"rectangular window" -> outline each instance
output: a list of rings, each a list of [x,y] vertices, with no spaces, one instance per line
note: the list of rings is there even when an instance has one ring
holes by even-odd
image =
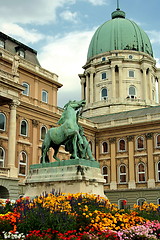
[[[135,72],[133,70],[129,70],[129,76],[130,78],[134,78],[135,76]]]
[[[107,74],[108,73],[104,72],[101,74],[102,80],[103,80],[107,78]]]
[[[42,102],[47,103],[48,103],[48,92],[44,90],[42,92]]]

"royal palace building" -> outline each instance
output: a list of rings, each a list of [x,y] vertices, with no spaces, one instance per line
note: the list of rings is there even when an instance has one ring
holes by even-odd
[[[96,160],[99,161],[102,173],[105,179],[104,192],[111,202],[119,204],[122,208],[125,199],[129,207],[136,203],[140,204],[146,201],[160,204],[160,81],[160,70],[156,66],[151,43],[146,33],[134,22],[126,18],[125,13],[118,8],[111,15],[112,19],[107,21],[98,28],[92,38],[88,50],[87,61],[83,67],[84,73],[79,75],[81,83],[81,89],[82,97],[86,102],[80,121],[84,129]],[[0,32],[0,198],[10,198],[14,199],[25,192],[25,181],[30,165],[40,162],[42,143],[47,129],[55,126],[61,115],[62,110],[57,105],[57,99],[58,89],[63,86],[59,82],[56,74],[43,69],[38,61],[36,51],[8,36]],[[69,155],[62,146],[59,153],[59,158],[65,160],[69,159]],[[54,161],[52,148],[49,152],[50,161]]]

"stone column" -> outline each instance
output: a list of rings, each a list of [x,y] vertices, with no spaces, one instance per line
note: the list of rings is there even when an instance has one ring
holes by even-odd
[[[34,119],[32,121],[33,130],[32,128],[33,132],[32,147],[32,163],[30,164],[35,164],[39,163],[39,159],[37,159],[38,153],[38,138],[37,140],[38,132],[37,128],[38,126],[38,121]]]
[[[90,103],[93,103],[94,99],[94,82],[93,73],[90,73]]]
[[[149,98],[151,104],[153,100],[152,93],[152,83],[151,74],[151,70],[149,70],[148,75],[149,80],[148,78],[149,82]],[[155,100],[154,99],[154,101],[155,101]]]
[[[122,101],[123,97],[123,91],[124,93],[123,86],[122,78],[123,76],[123,69],[121,65],[119,68],[119,100]]]
[[[128,187],[129,189],[133,189],[136,188],[135,179],[135,174],[134,159],[134,141],[133,143],[134,137],[132,136],[128,136],[127,138],[128,142],[128,146],[129,158],[129,162],[128,177]]]
[[[116,161],[116,138],[111,138],[109,141],[111,146],[110,150],[111,148],[111,176],[110,189],[117,189],[117,176]]]
[[[85,82],[85,78],[83,77],[81,77],[81,98],[84,99],[85,99],[85,90],[84,86]]]
[[[147,153],[148,159],[148,178],[147,185],[148,183],[148,188],[153,188],[155,187],[155,183],[154,168],[153,152],[153,135],[152,133],[148,133],[146,134],[147,146],[147,151],[148,155]]]
[[[111,68],[112,75],[111,73],[112,77],[112,101],[115,102],[116,96],[116,85],[115,72],[115,68],[113,65]]]
[[[89,75],[87,73],[86,80],[86,106],[89,102]]]
[[[16,150],[16,109],[18,105],[19,107],[20,102],[15,100],[14,100],[9,104],[10,108],[10,114],[9,129],[8,146],[8,168],[10,168],[10,177],[14,177],[17,178],[18,176],[18,169],[17,169],[15,164]]]
[[[148,96],[147,98],[148,92],[147,82],[146,75],[146,70],[147,69],[143,68],[143,84],[141,85],[142,87],[143,97],[146,103],[147,103],[147,102]]]

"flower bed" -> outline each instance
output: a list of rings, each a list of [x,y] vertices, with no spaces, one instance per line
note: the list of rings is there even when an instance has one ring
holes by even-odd
[[[18,199],[15,203],[11,204],[8,200],[6,204],[0,202],[0,239],[6,239],[47,240],[51,239],[58,240],[62,239],[65,240],[79,240],[83,239],[100,240],[110,239],[117,240],[127,239],[146,240],[160,239],[160,222],[159,224],[160,215],[158,205],[150,204],[146,203],[141,207],[135,205],[133,210],[124,209],[122,210],[118,209],[115,205],[110,203],[107,199],[95,195],[83,194],[50,194],[38,197],[32,200],[25,198]]]

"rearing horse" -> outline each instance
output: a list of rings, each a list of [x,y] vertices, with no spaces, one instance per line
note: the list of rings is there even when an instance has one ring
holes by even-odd
[[[64,110],[60,119],[57,124],[62,124],[58,127],[56,127],[49,129],[45,136],[45,138],[42,145],[42,152],[41,163],[49,162],[49,159],[47,153],[50,147],[54,148],[54,153],[53,158],[59,161],[57,157],[57,155],[60,145],[65,145],[65,143],[69,140],[71,140],[72,146],[73,147],[72,158],[78,158],[77,153],[77,139],[79,143],[79,144],[83,144],[83,142],[82,138],[79,133],[79,127],[77,123],[77,121],[76,110],[77,110],[85,105],[85,100],[80,100],[82,101],[70,101],[64,106]]]

